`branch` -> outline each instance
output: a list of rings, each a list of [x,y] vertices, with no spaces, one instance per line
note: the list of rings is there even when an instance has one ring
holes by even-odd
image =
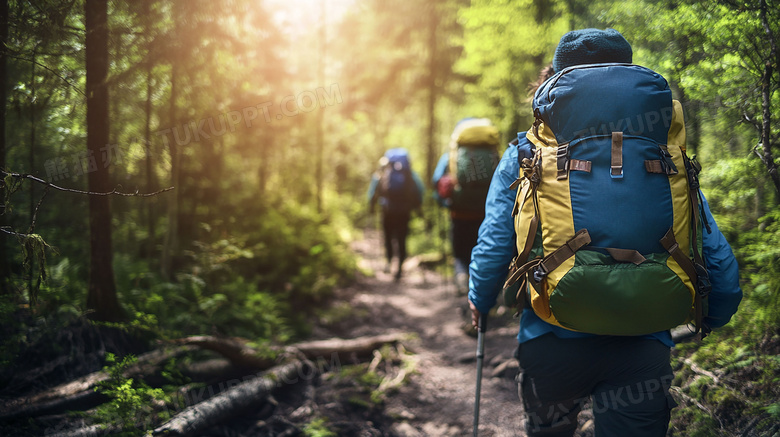
[[[12,231],[10,226],[4,226],[0,227],[0,232],[10,235],[23,238],[26,238],[31,236],[31,234],[17,233],[19,232]]]
[[[714,373],[710,371],[704,369],[699,366],[689,358],[682,361],[690,368],[690,370],[696,374],[710,378],[716,386],[720,383],[720,377]]]
[[[757,131],[760,136],[761,133],[761,127],[760,123],[753,119],[745,112],[744,111],[742,115],[743,117],[743,121],[753,126]]]
[[[19,60],[29,62],[39,66],[50,72],[56,76],[80,94],[85,97],[87,97],[84,91],[83,91],[69,81],[58,72],[47,66],[33,59],[29,59],[19,56],[13,55],[10,51],[6,51],[6,56]]]
[[[689,403],[694,405],[717,420],[721,429],[723,428],[723,424],[721,420],[718,416],[714,414],[712,410],[704,405],[699,401],[683,392],[683,391],[680,387],[672,386],[669,391],[673,393],[680,397],[682,401]]]
[[[150,197],[158,195],[164,192],[173,190],[176,187],[169,187],[150,193],[140,193],[137,191],[134,193],[126,193],[118,191],[116,188],[109,192],[93,192],[61,187],[39,178],[29,174],[24,174],[2,171],[1,169],[0,172],[5,176],[11,176],[20,179],[29,179],[35,182],[37,182],[47,187],[53,188],[61,191],[79,194],[99,196],[104,196],[115,195],[129,197]]]

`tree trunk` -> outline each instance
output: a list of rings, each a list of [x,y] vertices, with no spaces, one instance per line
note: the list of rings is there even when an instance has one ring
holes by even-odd
[[[179,173],[180,169],[179,153],[176,134],[171,136],[174,137],[164,141],[168,144],[171,163],[171,185],[176,188],[176,192],[168,198],[167,211],[167,217],[168,227],[166,231],[164,239],[161,267],[163,277],[170,281],[173,277],[173,259],[178,255],[179,239],[179,231],[178,227],[179,211],[179,202],[181,189],[179,185]],[[177,88],[176,84],[178,71],[176,58],[173,58],[171,72],[171,92],[169,112],[169,118],[170,124],[174,129],[178,129],[175,124],[177,119],[176,110]],[[188,126],[183,126],[181,130],[188,129]]]
[[[436,84],[437,74],[437,29],[438,25],[437,2],[433,1],[429,6],[428,63],[428,96],[426,109],[426,113],[428,120],[426,135],[427,151],[426,149],[425,178],[424,183],[428,186],[431,182],[433,173],[437,160],[437,150],[435,138],[435,114],[437,94]]]
[[[763,117],[761,129],[761,135],[762,153],[761,158],[775,187],[775,204],[780,206],[780,177],[778,174],[778,169],[772,153],[771,132],[771,102],[773,69],[772,62],[778,63],[777,68],[780,68],[780,52],[777,47],[774,35],[767,18],[768,6],[766,0],[761,0],[759,13],[762,25],[766,34],[770,47],[770,53],[765,65],[762,83],[762,101]]]
[[[771,61],[767,61],[765,65],[763,81],[762,82],[762,101],[763,117],[761,129],[761,141],[762,149],[761,158],[766,168],[772,182],[775,188],[775,205],[780,204],[780,175],[778,175],[778,169],[775,163],[771,148],[772,147],[771,138],[771,86],[772,68]]]
[[[6,131],[7,81],[7,61],[6,50],[8,39],[9,9],[8,0],[0,0],[0,102],[4,102],[0,108],[0,170],[5,170],[6,164]],[[0,242],[0,274],[0,296],[10,294],[10,264],[7,252],[6,242],[7,238],[3,238]],[[0,179],[0,226],[6,225],[5,204],[5,187],[4,182]]]
[[[109,96],[106,82],[109,62],[108,53],[107,0],[85,0],[86,42],[87,145],[87,159],[98,159],[109,141]],[[90,262],[88,284],[87,308],[93,312],[89,316],[95,320],[113,322],[123,320],[124,315],[118,301],[112,263],[111,218],[109,196],[89,196]],[[93,168],[87,167],[89,191],[98,192],[110,191],[108,168],[97,164]]]
[[[30,76],[30,121],[29,142],[28,170],[31,174],[35,174],[35,148],[36,140],[35,136],[36,130],[36,114],[35,110],[36,102],[36,90],[35,71],[37,51],[37,46],[35,46],[31,54],[32,58]],[[36,261],[35,257],[31,257],[28,267],[29,271],[28,284],[28,288],[29,298],[31,302],[34,300],[35,293],[34,274]],[[33,232],[32,225],[32,218],[34,217],[35,203],[35,184],[31,184],[29,195],[29,214],[31,226],[29,233]]]
[[[145,125],[145,161],[146,183],[146,189],[148,193],[154,192],[156,188],[152,161],[151,138],[152,97],[152,67],[151,63],[147,67],[147,84],[145,110],[146,114]],[[147,233],[147,238],[144,256],[151,259],[155,246],[155,202],[151,198],[147,205],[146,217]]]
[[[319,107],[317,111],[316,120],[316,145],[317,149],[316,153],[317,159],[315,172],[316,184],[316,205],[318,213],[323,213],[323,201],[324,179],[323,175],[324,159],[324,108]],[[317,68],[317,86],[324,86],[324,75],[326,48],[326,9],[325,0],[320,0],[321,4],[321,11],[319,33],[319,48]]]

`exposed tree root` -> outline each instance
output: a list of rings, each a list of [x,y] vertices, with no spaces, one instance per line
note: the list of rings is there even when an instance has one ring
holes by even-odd
[[[82,410],[101,403],[105,398],[94,390],[100,382],[108,380],[109,374],[103,371],[98,371],[75,380],[36,394],[11,400],[0,406],[0,422],[21,417],[30,417],[61,412],[68,410]],[[192,350],[193,346],[178,346],[180,347],[155,350],[139,356],[136,363],[128,368],[124,374],[127,378],[150,374],[156,370],[164,361]]]
[[[190,406],[167,422],[153,431],[150,435],[181,436],[191,436],[207,429],[246,410],[250,407],[265,402],[274,390],[287,384],[294,384],[305,378],[312,378],[316,370],[310,361],[296,361],[273,368],[261,376],[244,382],[227,390],[222,393],[196,405]]]

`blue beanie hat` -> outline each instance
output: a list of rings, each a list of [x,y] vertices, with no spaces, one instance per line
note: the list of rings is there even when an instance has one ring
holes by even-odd
[[[609,28],[604,30],[590,28],[579,30],[571,31],[563,35],[556,49],[553,60],[553,68],[556,73],[570,66],[585,64],[610,63],[632,63],[632,48],[626,39],[616,30]]]

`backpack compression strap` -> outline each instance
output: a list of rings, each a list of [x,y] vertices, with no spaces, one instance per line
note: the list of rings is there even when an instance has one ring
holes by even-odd
[[[701,340],[707,336],[711,329],[703,324],[703,299],[707,297],[712,287],[706,267],[698,248],[698,232],[697,219],[700,213],[698,197],[699,193],[698,173],[700,168],[683,153],[683,159],[686,167],[689,185],[689,202],[691,209],[692,237],[692,244],[693,260],[684,254],[680,248],[674,236],[672,227],[660,241],[662,245],[690,278],[694,285],[694,317],[695,333],[701,332]],[[701,213],[703,223],[706,219]],[[710,224],[704,223],[708,229]]]
[[[548,255],[543,258],[538,258],[528,262],[518,267],[507,280],[504,286],[506,288],[512,285],[516,282],[524,275],[533,269],[533,277],[535,282],[541,282],[546,275],[560,266],[568,259],[575,255],[578,250],[588,245],[591,241],[591,237],[586,229],[582,229],[564,244]],[[521,288],[517,294],[524,292]],[[520,300],[518,295],[518,302]]]

